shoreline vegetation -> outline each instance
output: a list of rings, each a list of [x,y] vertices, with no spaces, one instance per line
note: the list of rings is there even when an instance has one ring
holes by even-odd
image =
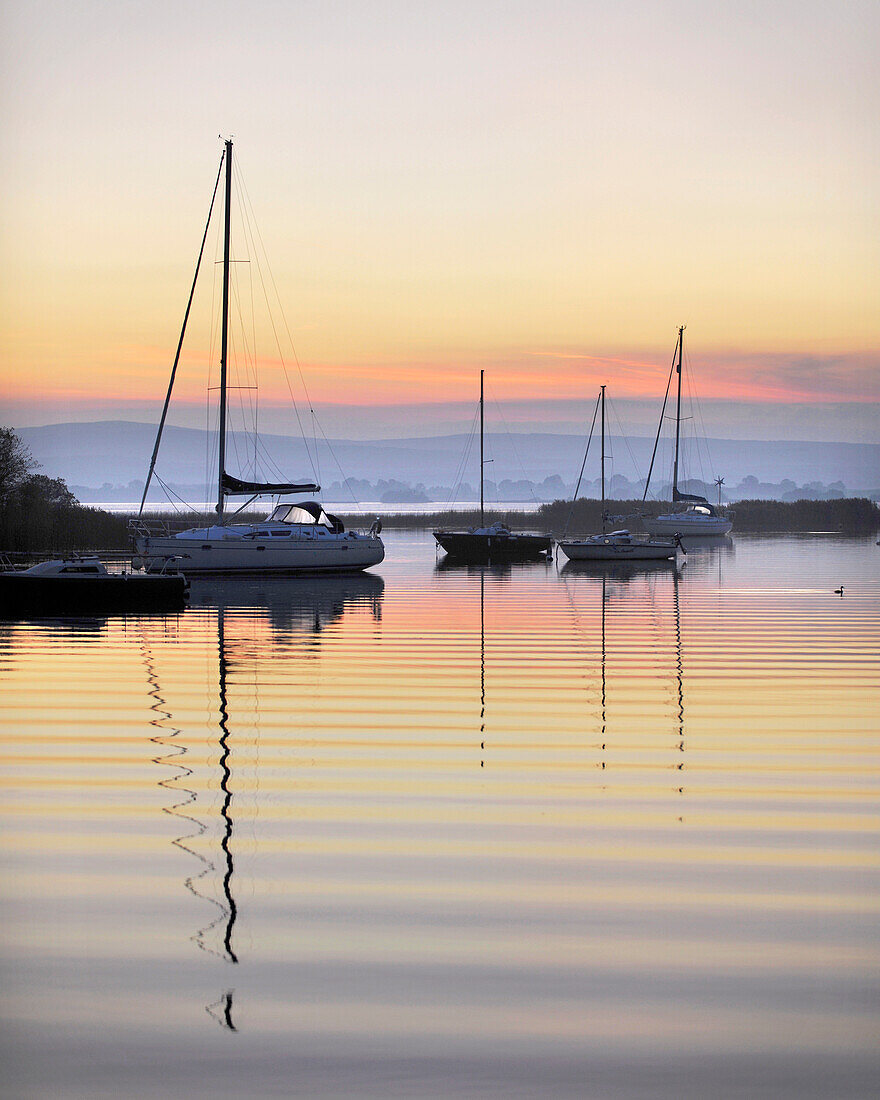
[[[40,466],[14,429],[0,426],[0,554],[13,558],[92,552],[124,552],[132,549],[129,525],[135,514],[109,512],[80,503],[63,480],[34,473]],[[740,500],[729,510],[734,518],[735,532],[742,534],[778,534],[822,532],[850,535],[871,535],[880,530],[880,508],[867,497],[785,501],[764,499]],[[602,501],[581,497],[574,502],[561,499],[540,505],[536,512],[522,512],[498,507],[485,509],[483,520],[487,525],[500,520],[517,529],[536,530],[554,537],[583,535],[600,530],[602,523]],[[477,508],[416,513],[381,513],[382,523],[388,528],[430,530],[439,527],[470,527],[481,523]],[[610,528],[642,529],[640,517],[669,511],[670,502],[610,499],[604,502]],[[150,522],[166,522],[172,531],[212,524],[214,513],[150,513]],[[342,513],[340,517],[347,527],[368,527],[372,517]]]
[[[47,488],[48,478],[35,477],[27,490],[0,505],[0,552],[14,556],[64,554],[101,551],[125,551],[132,547],[127,524],[134,517],[79,504],[71,493],[59,494],[56,481]],[[730,510],[734,517],[734,534],[783,534],[823,532],[857,536],[880,532],[880,509],[868,498],[846,498],[833,500],[784,502],[769,500],[740,501]],[[530,513],[493,507],[485,510],[484,523],[505,522],[515,529],[537,530],[558,538],[566,531],[571,537],[596,532],[602,527],[602,502],[582,497],[575,502],[556,500]],[[433,529],[439,527],[471,527],[480,523],[477,508],[419,513],[385,513],[380,516],[385,529]],[[609,527],[640,531],[639,515],[657,514],[670,508],[669,502],[653,502],[606,500]],[[149,515],[150,521],[167,522],[172,530],[213,523],[213,514],[169,512]],[[367,526],[370,516],[341,514],[347,528]]]
[[[880,530],[880,509],[869,498],[843,498],[831,500],[803,500],[792,502],[769,500],[740,501],[726,510],[734,517],[734,534],[779,534],[827,532],[849,535],[870,535]],[[534,529],[558,538],[566,531],[571,537],[596,532],[602,527],[602,503],[598,499],[580,498],[576,501],[559,500],[541,505],[535,512],[506,510],[502,507],[484,509],[485,524],[501,521],[516,529]],[[386,528],[410,528],[467,527],[479,524],[481,515],[477,509],[415,514],[390,512],[381,515]],[[643,530],[639,517],[657,515],[671,511],[672,502],[621,500],[605,500],[609,529],[628,528],[635,533]],[[343,517],[344,521],[357,525],[359,517]]]

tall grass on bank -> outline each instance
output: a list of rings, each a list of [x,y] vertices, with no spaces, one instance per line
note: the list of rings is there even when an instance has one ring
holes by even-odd
[[[52,504],[37,508],[28,508],[25,503],[15,502],[0,510],[0,550],[11,553],[48,554],[65,554],[101,549],[127,549],[130,544],[127,531],[127,518],[95,508],[76,505]]]
[[[772,500],[747,500],[738,502],[733,507],[735,531],[755,533],[829,531],[851,534],[870,534],[880,530],[880,510],[874,502],[866,498],[842,498],[830,500],[802,500],[790,502],[780,502]]]
[[[848,498],[835,500],[783,502],[769,500],[741,501],[731,508],[736,533],[770,533],[832,531],[849,534],[871,533],[880,530],[880,510],[868,498]],[[517,530],[535,529],[560,537],[566,529],[569,535],[592,533],[601,529],[603,508],[600,500],[583,498],[574,501],[559,500],[541,505],[535,512],[493,510],[485,512],[485,523],[501,520]],[[388,528],[430,528],[448,526],[471,526],[479,523],[479,511],[440,511],[428,514],[386,513],[381,517]],[[630,500],[610,500],[604,505],[613,526],[641,530],[640,517],[671,511],[670,502],[646,502]],[[364,522],[362,517],[343,517],[355,527]]]
[[[131,517],[73,503],[42,504],[39,508],[21,498],[0,509],[0,552],[50,555],[103,550],[128,550],[131,546],[128,524]],[[871,534],[880,530],[880,509],[867,498],[847,498],[838,500],[782,502],[769,500],[739,501],[733,509],[734,533],[772,533],[830,531],[845,534]],[[571,536],[601,530],[603,508],[598,500],[580,499],[574,503],[558,500],[541,506],[536,512],[486,510],[483,521],[488,524],[500,520],[519,530],[538,530],[559,537],[566,529]],[[439,511],[431,513],[388,513],[381,518],[387,528],[423,529],[476,526],[480,520],[478,509],[459,511]],[[640,529],[639,516],[668,510],[670,505],[637,501],[606,501],[613,526],[627,526],[636,531]],[[150,515],[150,521],[165,520],[173,531],[212,523],[213,515],[175,513],[161,516]],[[357,529],[367,527],[371,518],[360,515],[342,515],[347,527]]]

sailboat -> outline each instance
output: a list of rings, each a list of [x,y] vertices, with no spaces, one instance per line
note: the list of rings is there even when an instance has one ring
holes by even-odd
[[[147,572],[161,572],[169,558],[175,558],[184,575],[256,573],[326,573],[362,570],[381,562],[385,556],[378,518],[368,532],[346,531],[340,519],[327,513],[317,500],[296,503],[278,503],[267,519],[246,523],[226,523],[226,506],[228,497],[247,497],[239,511],[261,496],[311,495],[320,492],[320,485],[310,482],[269,483],[240,479],[226,470],[230,277],[230,243],[233,143],[226,139],[197,265],[139,512],[132,531],[136,552]],[[172,533],[152,526],[143,519],[144,504],[155,466],[220,177],[225,162],[225,204],[220,363],[218,468],[216,521],[209,526]]]
[[[579,539],[563,539],[558,541],[558,546],[571,561],[595,561],[602,562],[675,560],[680,541],[677,537],[664,540],[634,538],[628,530],[622,529],[606,532],[605,491],[605,407],[606,385],[601,385],[599,399],[601,411],[601,475],[602,533]]]
[[[505,524],[497,522],[487,526],[485,522],[484,493],[484,371],[480,370],[480,522],[478,526],[463,530],[438,529],[433,532],[435,539],[451,558],[478,563],[492,561],[520,561],[537,560],[549,554],[551,549],[551,540],[549,536],[514,532]]]
[[[682,363],[684,326],[680,326],[678,335],[676,372],[677,381],[676,424],[672,496],[674,512],[644,518],[644,526],[651,535],[670,535],[707,536],[728,534],[732,527],[732,521],[713,506],[705,497],[680,492],[678,488],[680,447]],[[651,473],[649,468],[643,499],[647,497]],[[657,435],[658,441],[666,404],[665,399]]]

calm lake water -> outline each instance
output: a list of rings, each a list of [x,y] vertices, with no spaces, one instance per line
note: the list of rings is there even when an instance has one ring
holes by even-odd
[[[336,579],[193,582],[190,608],[177,615],[0,623],[2,774],[2,1025],[4,1096],[19,1098],[460,1097],[867,1097],[877,1094],[880,990],[880,770],[880,550],[871,539],[741,537],[690,553],[684,568],[602,573],[540,564],[500,571],[438,568],[430,533],[386,533],[387,561],[373,573]]]

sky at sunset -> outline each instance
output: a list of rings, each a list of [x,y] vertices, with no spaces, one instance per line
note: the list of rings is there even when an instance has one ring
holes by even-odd
[[[289,390],[278,365],[282,357],[299,396],[298,358],[312,403],[329,433],[354,437],[433,434],[467,426],[483,367],[494,399],[515,430],[573,430],[604,382],[636,432],[649,432],[664,391],[678,324],[687,324],[686,348],[710,433],[724,437],[880,441],[880,82],[876,74],[880,6],[873,2],[730,3],[450,2],[58,2],[10,0],[0,8],[4,134],[0,149],[4,196],[0,290],[0,421],[18,426],[96,419],[156,420],[164,393],[222,147],[218,134],[232,135],[246,193],[284,312],[280,343],[264,318],[251,325],[265,421],[271,428]],[[171,422],[203,424],[207,365],[218,358],[210,318],[219,242],[213,229]],[[242,231],[233,240],[241,301],[260,291],[256,260]]]

